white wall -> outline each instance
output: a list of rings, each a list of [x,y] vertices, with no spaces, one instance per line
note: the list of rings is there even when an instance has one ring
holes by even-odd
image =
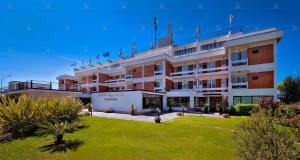
[[[136,110],[136,112],[147,112],[152,110],[150,109],[143,109],[142,106],[142,100],[143,92],[141,91],[131,91],[129,92],[116,92],[96,93],[92,93],[91,99],[91,103],[94,109],[99,110],[105,110],[109,108],[113,108],[113,111],[120,112],[128,112],[133,103]]]

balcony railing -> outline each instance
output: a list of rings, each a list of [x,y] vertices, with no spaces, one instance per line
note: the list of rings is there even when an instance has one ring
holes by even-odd
[[[81,90],[81,85],[79,84],[72,84],[74,85],[66,84],[60,84],[53,82],[39,81],[33,80],[29,80],[31,81],[23,81],[13,82],[9,83],[9,86],[4,87],[1,89],[0,87],[0,92],[8,92],[25,90],[30,89],[49,90],[67,91],[76,92],[80,92]]]
[[[122,79],[116,79],[106,80],[105,83],[112,83],[125,82],[125,78],[120,78]]]
[[[203,69],[199,69],[199,73],[210,73],[223,71],[227,71],[228,70],[228,66],[224,66],[220,67],[211,68]]]
[[[127,79],[132,79],[132,74],[126,74],[125,77]]]
[[[173,77],[178,76],[190,75],[194,75],[195,73],[195,71],[193,70],[188,70],[190,71],[185,71],[175,72],[171,73],[172,78]]]
[[[249,64],[248,63],[248,59],[246,58],[247,59],[233,60],[232,62],[232,66],[245,65]]]
[[[155,70],[154,75],[162,75],[163,71],[162,70],[160,71],[156,71]]]
[[[155,87],[154,90],[154,92],[163,92],[164,91],[163,87]]]
[[[216,88],[204,88],[200,89],[200,91],[205,92],[225,92],[229,89],[226,87],[220,87]]]
[[[233,89],[242,88],[248,88],[248,82],[241,82],[239,83],[232,83],[232,87]]]

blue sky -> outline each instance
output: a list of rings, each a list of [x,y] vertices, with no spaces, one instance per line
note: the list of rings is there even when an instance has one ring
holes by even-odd
[[[278,47],[278,74],[277,81],[280,82],[286,75],[300,75],[300,67],[299,41],[300,33],[300,2],[295,1],[273,0],[232,0],[221,1],[209,0],[198,1],[182,0],[149,1],[139,0],[117,0],[113,1],[85,0],[64,1],[58,0],[0,0],[0,77],[10,73],[12,77],[7,80],[35,80],[54,81],[59,74],[73,74],[70,64],[75,61],[87,63],[90,57],[95,61],[95,55],[109,51],[111,60],[117,59],[118,51],[122,48],[126,54],[130,52],[131,45],[134,41],[138,50],[144,50],[148,48],[153,40],[153,17],[158,16],[158,35],[162,38],[167,32],[167,25],[171,22],[173,29],[175,42],[179,44],[194,41],[196,24],[200,24],[201,34],[211,33],[228,28],[228,16],[231,12],[235,17],[234,26],[242,26],[248,30],[254,30],[275,27],[283,29],[285,34]]]

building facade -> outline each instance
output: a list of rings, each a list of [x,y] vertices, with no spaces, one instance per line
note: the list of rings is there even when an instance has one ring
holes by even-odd
[[[57,77],[60,89],[76,87],[80,86],[81,92],[91,94],[93,105],[100,105],[98,100],[95,99],[95,94],[110,93],[116,93],[134,91],[142,91],[162,94],[162,104],[164,111],[170,107],[175,108],[185,106],[190,109],[201,108],[206,102],[209,106],[211,112],[217,111],[217,104],[227,99],[229,106],[233,106],[238,103],[256,103],[262,98],[277,100],[276,67],[277,46],[284,32],[276,28],[269,29],[247,33],[236,33],[199,41],[191,44],[179,46],[170,45],[149,50],[133,56],[129,58],[121,58],[117,61],[104,64],[99,63],[75,69],[75,76],[63,75]]]

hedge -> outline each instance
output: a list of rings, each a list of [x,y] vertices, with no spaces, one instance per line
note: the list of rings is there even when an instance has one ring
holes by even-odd
[[[234,107],[234,108],[239,115],[250,115],[251,110],[258,105],[256,104],[236,104]]]

